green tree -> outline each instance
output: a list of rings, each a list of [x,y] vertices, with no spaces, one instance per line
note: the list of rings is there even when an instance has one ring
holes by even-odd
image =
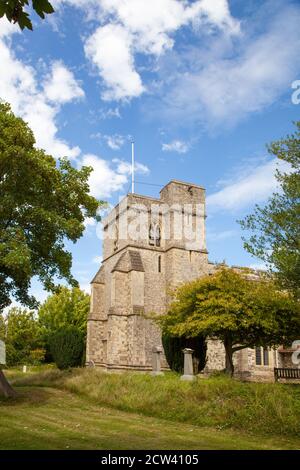
[[[85,166],[78,170],[72,167],[67,159],[61,159],[57,162],[42,150],[36,148],[33,134],[26,123],[12,113],[8,104],[0,103],[0,309],[10,304],[11,295],[24,305],[34,309],[38,303],[28,293],[32,277],[37,276],[47,290],[54,291],[56,287],[54,279],[66,279],[68,283],[74,286],[79,285],[71,274],[72,256],[65,248],[65,240],[75,242],[80,238],[84,230],[84,217],[93,217],[99,219],[95,214],[100,203],[89,194],[88,178],[92,169]]]
[[[48,297],[44,303],[40,307],[38,313],[39,323],[46,335],[49,335],[56,331],[69,326],[74,326],[79,331],[85,334],[90,303],[90,296],[78,288],[70,288],[62,287],[59,292]]]
[[[85,345],[87,326],[87,321],[90,305],[90,296],[76,287],[71,289],[62,286],[59,292],[48,297],[40,307],[38,313],[38,319],[47,353],[46,358],[47,361],[54,359],[52,354],[50,345],[51,341],[58,331],[65,331],[71,327],[80,334],[79,337],[82,343],[82,349],[85,349],[84,345]]]
[[[204,277],[180,286],[174,293],[168,314],[155,318],[161,326],[164,334],[170,334],[176,336],[196,337],[200,335],[221,340],[224,344],[226,355],[226,371],[232,375],[234,371],[233,360],[234,352],[249,347],[260,346],[273,346],[281,344],[298,337],[300,329],[300,316],[299,303],[287,293],[279,292],[270,278],[252,280],[247,270],[242,274],[238,273],[231,269],[220,269],[213,275]]]
[[[82,365],[82,361],[84,350],[84,346],[83,333],[73,326],[70,326],[60,329],[53,333],[50,337],[50,349],[55,363],[59,369],[65,369]]]
[[[7,354],[7,364],[11,366],[22,363],[31,363],[31,355],[34,350],[41,348],[42,344],[40,327],[39,326],[36,318],[34,312],[16,307],[14,307],[9,310],[5,320],[5,339]]]
[[[299,299],[300,293],[300,120],[296,125],[296,132],[286,138],[273,143],[268,148],[270,154],[277,157],[284,165],[284,170],[277,170],[276,177],[281,191],[275,192],[264,207],[256,206],[254,213],[240,222],[243,229],[252,233],[248,239],[244,238],[244,246],[247,251],[267,263],[270,269],[279,280],[282,286],[287,289],[291,289]]]
[[[46,14],[50,14],[54,12],[53,6],[51,4],[48,0],[0,0],[0,18],[4,16],[11,22],[17,23],[21,29],[27,28],[31,30],[33,29],[32,24],[29,13],[26,11],[26,7],[31,6],[36,13],[43,19],[45,18]]]

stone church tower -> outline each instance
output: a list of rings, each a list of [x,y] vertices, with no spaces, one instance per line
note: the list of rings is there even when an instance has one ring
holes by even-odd
[[[129,193],[110,213],[103,221],[104,238],[103,249],[103,264],[91,283],[91,311],[88,320],[87,361],[105,369],[113,369],[150,370],[152,361],[152,347],[161,346],[161,337],[159,329],[151,320],[147,319],[147,314],[152,313],[165,314],[168,303],[168,292],[172,287],[207,273],[210,269],[205,238],[205,189],[199,186],[178,181],[170,181],[160,192],[160,199]]]
[[[103,263],[91,284],[91,307],[88,322],[86,364],[92,364],[105,370],[129,370],[144,371],[151,370],[153,347],[162,347],[160,329],[147,317],[149,313],[164,314],[168,307],[170,289],[180,284],[214,272],[216,266],[208,261],[205,236],[205,189],[197,185],[171,180],[160,192],[160,198],[147,197],[136,194],[128,194],[108,215],[103,221]],[[248,380],[272,381],[274,366],[286,367],[286,362],[289,357],[284,349],[273,350],[258,347],[245,349],[234,353],[235,374]],[[221,341],[210,338],[207,343],[205,372],[225,369],[225,350]],[[163,368],[169,367],[163,355]],[[257,277],[258,273],[253,272],[252,276]],[[242,268],[234,267],[238,271]]]

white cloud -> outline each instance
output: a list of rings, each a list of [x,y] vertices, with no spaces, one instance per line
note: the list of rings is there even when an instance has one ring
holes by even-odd
[[[275,102],[283,94],[289,92],[291,83],[295,78],[300,70],[299,64],[300,34],[299,26],[300,20],[300,10],[299,6],[283,5],[280,11],[270,13],[270,6],[263,16],[263,33],[255,36],[246,30],[244,34],[240,36],[238,41],[225,43],[221,37],[211,41],[208,47],[195,50],[192,46],[185,48],[184,53],[177,55],[172,62],[173,69],[171,77],[166,80],[166,71],[161,75],[165,85],[161,89],[161,99],[162,105],[158,105],[156,111],[165,117],[177,120],[184,118],[188,123],[198,121],[205,125],[226,127],[234,124],[245,117],[250,113],[258,112]]]
[[[16,57],[10,46],[10,40],[8,36],[13,30],[9,28],[4,30],[8,33],[5,38],[2,30],[3,37],[0,40],[0,61],[1,65],[0,84],[0,98],[10,103],[12,107],[13,112],[24,119],[28,123],[34,134],[37,146],[44,149],[52,155],[56,157],[66,156],[72,158],[79,156],[80,150],[78,147],[71,147],[62,139],[57,136],[58,130],[56,122],[57,116],[60,110],[61,101],[50,102],[45,92],[41,89],[39,84],[43,81],[34,68],[24,63]],[[80,86],[75,87],[75,80],[72,74],[61,64],[59,65],[67,72],[67,76],[72,78],[72,90],[65,99],[64,102],[73,100],[75,91],[78,97]],[[1,28],[8,20],[0,20]]]
[[[236,177],[236,181],[228,182],[223,188],[207,197],[207,208],[208,213],[223,211],[227,211],[234,212],[257,203],[265,201],[272,193],[278,189],[278,183],[275,177],[275,170],[280,167],[280,170],[287,169],[286,165],[282,163],[278,164],[277,160],[274,159],[270,161],[248,169],[248,173],[246,176],[244,170],[241,177]]]
[[[134,62],[133,57],[130,51],[131,43],[131,39],[126,29],[119,25],[109,24],[103,27],[99,27],[93,35],[89,38],[85,44],[85,52],[87,56],[98,68],[106,87],[101,96],[103,100],[119,100],[136,97],[142,94],[145,89],[142,84],[141,78],[134,68]]]
[[[21,31],[18,25],[18,24],[11,23],[5,18],[1,20],[0,21],[0,38],[7,37],[11,35],[16,33],[20,33]]]
[[[90,137],[94,139],[104,140],[108,147],[112,149],[113,150],[118,150],[124,145],[126,141],[130,139],[130,136],[125,136],[118,134],[107,135],[102,135],[101,132],[97,132],[90,135]]]
[[[183,154],[188,152],[187,151],[189,150],[190,146],[190,144],[186,142],[179,140],[175,140],[169,143],[163,143],[162,146],[162,150],[165,151],[175,152]]]
[[[50,69],[50,78],[42,90],[40,83],[44,82],[43,77],[39,76],[34,68],[25,64],[15,56],[11,50],[8,36],[13,30],[9,27],[5,38],[0,38],[0,60],[1,64],[0,85],[1,98],[11,103],[13,111],[27,121],[34,133],[38,147],[44,148],[48,152],[56,157],[62,156],[77,157],[82,153],[79,147],[72,147],[57,136],[58,130],[56,122],[57,116],[63,104],[83,97],[84,93],[72,74],[61,61],[53,63]],[[78,160],[78,166],[83,165],[92,166],[94,170],[91,175],[89,181],[92,194],[98,198],[107,198],[117,191],[123,190],[128,181],[128,177],[130,173],[129,164],[121,160],[117,160],[111,163],[94,155],[85,155]],[[116,135],[107,137],[107,142],[112,146],[120,145],[125,137]],[[137,163],[137,171],[145,173],[149,171],[146,166]],[[94,219],[88,217],[85,221],[85,227],[96,225]]]
[[[101,4],[104,12],[108,15],[114,15],[113,20],[117,21],[125,27],[125,29],[135,36],[135,43],[134,48],[139,51],[158,55],[162,53],[173,46],[174,40],[170,35],[183,26],[196,21],[199,26],[203,24],[223,29],[231,33],[235,33],[239,32],[239,23],[231,17],[227,0],[198,0],[191,2],[176,0],[101,0]]]
[[[83,155],[82,165],[86,166],[90,166],[94,169],[89,178],[90,191],[92,195],[98,198],[105,198],[110,197],[112,193],[118,191],[122,190],[124,186],[127,182],[127,178],[126,174],[122,174],[114,170],[111,166],[110,162],[100,158],[93,154]]]
[[[153,114],[177,121],[184,117],[185,122],[198,122],[208,127],[233,125],[251,113],[258,112],[274,103],[286,92],[299,72],[298,52],[300,48],[300,10],[297,2],[271,1],[263,2],[256,11],[243,19],[243,31],[234,41],[230,41],[230,36],[240,33],[240,22],[231,16],[228,0],[197,0],[193,1],[169,0],[55,0],[59,4],[69,3],[82,9],[97,25],[97,29],[85,42],[86,55],[97,68],[102,81],[102,98],[109,100],[127,100],[141,95],[147,89],[150,95],[160,93],[159,102],[153,104]],[[146,84],[142,72],[135,63],[138,54],[154,57],[156,70],[159,74],[159,79]],[[181,50],[174,47],[178,40],[177,34],[183,26],[201,35],[201,43],[194,46],[186,45]],[[171,60],[173,65],[170,75],[164,69]],[[211,33],[208,41],[204,38]]]
[[[86,293],[90,295],[91,293],[91,287],[89,283],[83,282],[79,282],[80,286],[80,289]]]
[[[93,5],[98,11],[98,20],[100,24],[96,30],[85,42],[85,53],[98,70],[105,87],[101,95],[103,100],[128,100],[141,95],[146,89],[141,77],[135,66],[135,55],[139,53],[155,56],[160,56],[167,50],[172,49],[174,42],[174,35],[182,26],[193,25],[196,29],[205,26],[208,31],[217,28],[231,34],[239,33],[239,22],[231,17],[227,0],[198,0],[192,3],[179,0],[100,0],[86,3],[82,1],[72,0],[65,0],[65,3],[70,3],[84,9],[88,13]],[[92,17],[97,19],[97,13]]]
[[[111,162],[92,154],[88,154],[83,156],[81,164],[85,166],[89,166],[94,169],[89,178],[90,191],[93,196],[99,199],[105,199],[111,196],[112,193],[122,191],[128,182],[128,178],[131,173],[131,163],[118,159],[113,159]],[[136,172],[142,174],[149,174],[149,169],[144,165],[136,162]]]
[[[76,158],[80,153],[80,148],[77,146],[71,147],[63,140],[57,137],[58,129],[56,122],[56,117],[59,111],[58,107],[52,106],[45,101],[42,96],[38,96],[29,96],[26,104],[18,109],[12,103],[13,110],[27,121],[35,136],[37,145],[56,158],[65,156],[71,158]]]
[[[131,163],[123,160],[117,159],[113,159],[113,162],[117,164],[117,171],[122,174],[129,175],[131,175],[132,169]],[[147,166],[138,162],[135,162],[134,167],[136,173],[139,174],[145,174],[143,175],[149,174],[150,170]]]
[[[55,103],[65,103],[77,98],[81,98],[84,97],[84,92],[75,79],[73,73],[65,67],[65,65],[60,61],[55,61],[52,65],[51,75],[50,80],[46,82],[44,89],[45,95],[48,100]]]
[[[118,107],[114,107],[116,108],[110,108],[101,110],[101,119],[117,118],[121,118],[121,116],[120,111]]]
[[[127,138],[123,136],[118,134],[113,134],[115,135],[105,135],[104,138],[105,139],[108,146],[113,150],[119,150],[124,144]]]
[[[84,224],[85,228],[87,228],[91,226],[95,226],[96,224],[96,220],[92,217],[86,217],[84,220]]]
[[[101,264],[103,260],[103,257],[101,256],[97,256],[93,258],[92,262],[96,264]]]

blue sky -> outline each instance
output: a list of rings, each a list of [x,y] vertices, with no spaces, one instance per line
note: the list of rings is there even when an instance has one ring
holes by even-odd
[[[67,155],[78,168],[85,163],[95,168],[90,183],[92,194],[113,204],[130,189],[130,141],[134,137],[137,163],[136,180],[147,184],[136,184],[136,193],[157,196],[160,188],[172,178],[201,184],[207,191],[207,244],[211,261],[223,261],[236,265],[259,265],[259,261],[252,258],[242,249],[241,232],[236,220],[251,212],[255,203],[263,203],[276,188],[274,177],[275,161],[267,154],[265,144],[286,135],[293,130],[292,121],[299,120],[300,104],[292,103],[292,94],[300,95],[291,85],[300,78],[300,2],[295,0],[230,0],[150,0],[52,0],[57,11],[45,21],[34,20],[34,31],[19,32],[17,27],[0,19],[0,97],[10,102],[15,113],[27,120],[35,134],[38,145],[56,157]],[[97,226],[88,220],[84,236],[73,246],[67,246],[73,253],[73,273],[86,290],[101,261],[101,241],[97,235]],[[39,299],[46,297],[38,283],[34,281],[32,289]]]

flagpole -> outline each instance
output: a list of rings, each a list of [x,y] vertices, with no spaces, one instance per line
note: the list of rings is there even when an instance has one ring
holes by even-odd
[[[132,178],[132,191],[130,192],[134,193],[135,188],[134,187],[134,170],[135,172],[134,163],[134,142],[132,142],[131,145],[132,149],[131,147],[132,153],[132,166],[131,170]]]

